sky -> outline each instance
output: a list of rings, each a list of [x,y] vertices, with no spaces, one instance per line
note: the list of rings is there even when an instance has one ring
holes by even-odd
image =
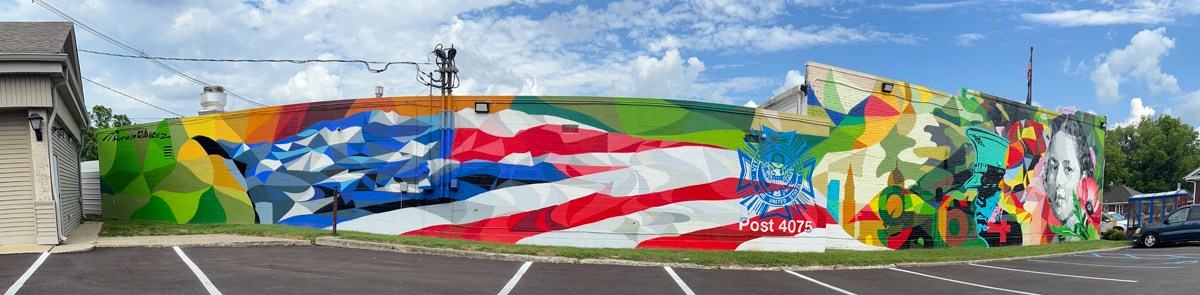
[[[1068,0],[865,1],[843,0],[629,0],[625,1],[499,0],[352,1],[320,0],[262,1],[181,1],[37,0],[69,14],[125,46],[119,46],[76,25],[79,49],[129,55],[128,46],[151,56],[226,59],[341,59],[430,62],[434,46],[455,47],[461,83],[455,95],[613,96],[680,99],[739,105],[764,102],[774,95],[803,82],[804,62],[813,61],[954,93],[963,87],[1024,102],[1030,46],[1034,48],[1033,104],[1050,109],[1061,106],[1108,116],[1110,125],[1129,125],[1142,116],[1170,114],[1194,126],[1200,125],[1200,18],[1200,0]],[[385,86],[385,96],[428,95],[429,89],[417,81],[415,66],[393,65],[382,73],[372,73],[360,63],[232,63],[173,61],[167,63],[194,78],[220,85],[253,101],[268,105],[374,97],[374,86]],[[147,61],[80,52],[82,76],[186,117],[197,114],[202,86]],[[142,123],[176,116],[85,81],[85,98],[88,106],[103,105]],[[40,4],[26,0],[0,0],[0,21],[65,21]],[[227,111],[256,107],[230,96]]]

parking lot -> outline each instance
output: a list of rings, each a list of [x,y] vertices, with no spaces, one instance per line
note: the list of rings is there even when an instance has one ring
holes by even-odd
[[[0,289],[15,294],[340,294],[372,293],[403,294],[724,294],[741,293],[764,294],[992,294],[1153,293],[1195,293],[1194,273],[1200,269],[1200,246],[1188,245],[1169,246],[1160,248],[1123,250],[1114,252],[980,264],[909,268],[783,272],[779,271],[721,270],[601,265],[539,263],[481,260],[314,246],[290,247],[215,248],[101,248],[84,253],[0,255]]]

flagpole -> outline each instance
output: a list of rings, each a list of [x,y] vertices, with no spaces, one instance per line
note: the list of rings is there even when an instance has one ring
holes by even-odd
[[[1030,50],[1030,57],[1029,66],[1027,74],[1027,79],[1028,85],[1027,83],[1028,90],[1026,104],[1029,105],[1031,104],[1032,88],[1032,72],[1033,52],[1033,48],[1031,45]]]

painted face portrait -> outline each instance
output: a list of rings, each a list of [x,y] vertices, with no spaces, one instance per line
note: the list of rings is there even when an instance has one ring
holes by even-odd
[[[1053,132],[1050,139],[1043,168],[1043,178],[1048,202],[1055,217],[1063,226],[1081,222],[1074,217],[1075,203],[1075,190],[1081,180],[1091,176],[1093,167],[1088,149],[1087,140],[1079,123],[1067,116],[1061,116],[1052,121]]]

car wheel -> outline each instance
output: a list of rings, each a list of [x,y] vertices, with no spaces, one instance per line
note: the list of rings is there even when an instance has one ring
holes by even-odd
[[[1116,230],[1121,231],[1125,231],[1125,229],[1121,227],[1115,227]]]
[[[1154,233],[1147,233],[1142,239],[1142,245],[1148,248],[1157,247],[1160,242],[1158,235]]]

